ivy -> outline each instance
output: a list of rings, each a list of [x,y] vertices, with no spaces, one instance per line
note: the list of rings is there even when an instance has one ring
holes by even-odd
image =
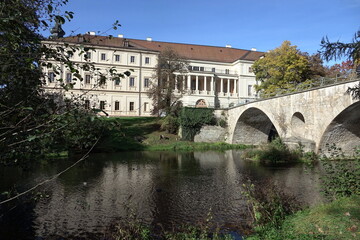
[[[202,126],[207,125],[214,125],[215,121],[215,119],[213,113],[213,109],[203,108],[196,108],[184,107],[181,112],[180,117],[180,124],[182,131],[182,139],[184,140],[193,141],[194,137],[200,130]]]

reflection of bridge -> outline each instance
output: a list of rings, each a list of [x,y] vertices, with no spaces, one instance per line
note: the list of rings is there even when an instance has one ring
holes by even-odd
[[[306,150],[312,150],[316,152],[327,150],[326,145],[335,143],[337,147],[340,147],[345,154],[351,154],[355,147],[360,147],[360,101],[354,99],[345,91],[350,87],[356,85],[357,81],[353,81],[304,91],[249,103],[244,105],[228,109],[228,117],[229,129],[227,142],[232,143],[255,144],[265,143],[275,135],[277,135],[285,142],[289,145],[301,142],[306,148]]]

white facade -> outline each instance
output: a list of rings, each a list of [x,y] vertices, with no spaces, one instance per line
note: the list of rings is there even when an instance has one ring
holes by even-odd
[[[91,44],[95,51],[90,51],[91,54],[88,60],[84,60],[84,54],[75,54],[70,58],[75,64],[89,61],[93,63],[101,72],[106,73],[112,67],[116,69],[118,73],[124,72],[133,69],[131,75],[120,80],[120,82],[108,79],[105,85],[94,87],[97,81],[94,71],[87,72],[79,69],[79,73],[83,78],[82,82],[78,81],[74,82],[73,89],[65,94],[69,96],[81,97],[86,103],[92,107],[101,108],[111,116],[151,116],[152,101],[147,94],[150,84],[154,79],[154,72],[159,51],[141,47],[126,48],[122,46],[115,46],[97,45]],[[256,83],[254,74],[252,73],[251,68],[253,61],[240,59],[230,63],[225,62],[202,60],[187,59],[191,68],[185,76],[177,76],[184,77],[185,88],[186,92],[181,99],[185,106],[196,106],[198,102],[205,103],[206,107],[214,108],[216,97],[218,103],[217,107],[226,108],[255,98],[253,87]],[[61,73],[52,78],[52,71],[48,70],[45,89],[52,91],[58,91],[61,89],[60,82],[56,79],[63,79],[66,84],[72,81],[73,75],[63,66],[59,66]],[[50,44],[54,46],[63,44],[63,41],[46,41],[45,44]],[[196,47],[198,45],[188,45]],[[175,88],[175,93],[179,91]]]

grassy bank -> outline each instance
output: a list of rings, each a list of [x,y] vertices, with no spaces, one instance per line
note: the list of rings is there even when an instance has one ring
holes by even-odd
[[[291,239],[304,240],[321,239],[325,240],[352,239],[360,239],[360,195],[354,195],[353,196],[339,199],[330,203],[321,205],[305,210],[299,212],[286,218],[280,227],[266,226],[257,229],[256,234],[245,239],[249,240],[286,240]]]
[[[169,150],[184,151],[218,150],[237,149],[243,149],[249,147],[245,145],[221,143],[198,143],[186,141],[180,141],[179,136],[165,132],[161,130],[162,118],[146,117],[119,117],[117,118],[113,118],[103,119],[110,124],[120,126],[120,130],[110,131],[105,134],[103,138],[96,147],[95,151],[100,152],[110,152],[133,151],[165,151]]]

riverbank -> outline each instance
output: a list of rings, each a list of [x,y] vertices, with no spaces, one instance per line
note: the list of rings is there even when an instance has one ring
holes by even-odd
[[[165,131],[161,130],[163,118],[147,117],[120,117],[116,118],[108,118],[103,120],[106,121],[110,124],[115,124],[121,127],[116,131],[110,131],[104,135],[100,142],[97,145],[94,150],[96,152],[111,152],[134,151],[196,151],[215,150],[219,151],[231,149],[243,149],[251,147],[243,144],[229,144],[221,142],[213,143],[198,143],[187,141],[181,141],[179,136],[174,134],[170,134]]]
[[[270,226],[266,226],[256,229],[255,234],[246,238],[246,240],[286,240],[290,239],[303,240],[321,239],[325,240],[352,239],[360,239],[360,195],[353,195],[353,196],[341,198],[330,203],[320,205],[307,209],[298,212],[293,215],[288,216],[279,227]]]

